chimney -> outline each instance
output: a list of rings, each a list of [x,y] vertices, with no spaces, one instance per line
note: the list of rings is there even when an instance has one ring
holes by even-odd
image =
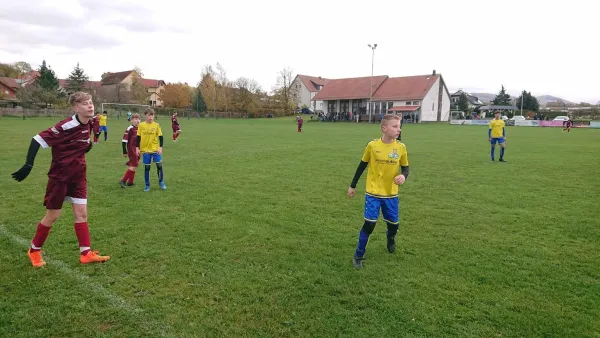
[[[435,76],[436,75],[436,71],[434,68],[432,75]]]

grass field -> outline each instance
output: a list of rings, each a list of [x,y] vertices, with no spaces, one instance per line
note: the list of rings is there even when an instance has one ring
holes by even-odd
[[[23,120],[0,118],[0,152],[3,164],[0,173],[0,337],[147,336],[298,336],[309,337],[512,336],[600,337],[600,130],[575,129],[569,135],[555,128],[508,127],[506,163],[490,163],[485,126],[409,125],[403,129],[403,140],[407,144],[411,173],[400,194],[402,212],[397,254],[391,255],[385,249],[385,225],[380,222],[371,238],[364,270],[354,270],[351,261],[362,222],[363,198],[348,199],[345,194],[366,143],[380,134],[377,125],[306,122],[303,134],[296,134],[294,120],[181,120],[183,131],[179,144],[170,142],[168,121],[161,119],[167,132],[164,156],[166,191],[159,191],[153,167],[153,190],[143,194],[143,173],[138,174],[136,188],[122,189],[117,184],[125,169],[120,140],[127,121],[109,120],[110,142],[97,145],[88,155],[89,215],[93,248],[113,257],[106,265],[80,266],[70,210],[64,213],[44,246],[48,267],[34,271],[24,253],[41,216],[50,151],[40,150],[33,172],[22,184],[12,180],[9,174],[22,166],[31,136],[56,121],[46,118]],[[365,174],[356,191],[362,197]]]

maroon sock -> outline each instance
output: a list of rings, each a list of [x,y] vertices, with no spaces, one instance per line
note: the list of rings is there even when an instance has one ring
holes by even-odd
[[[121,182],[125,182],[129,179],[130,175],[130,170],[128,169],[121,180]]]
[[[131,171],[129,175],[129,178],[127,182],[128,184],[132,184],[134,183],[134,179],[135,177],[136,171]]]
[[[40,251],[48,236],[51,229],[51,227],[44,226],[42,223],[39,223],[36,232],[32,241],[32,245],[31,250],[33,252]]]
[[[74,230],[75,228],[76,235],[78,239],[81,255],[84,255],[88,253],[91,249],[90,250],[91,243],[89,231],[88,224],[87,222],[82,222],[80,223],[75,223]]]

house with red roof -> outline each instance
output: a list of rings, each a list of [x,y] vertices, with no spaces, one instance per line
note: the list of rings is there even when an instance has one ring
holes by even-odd
[[[380,76],[338,79],[330,79],[327,83],[311,100],[316,101],[324,101],[323,112],[329,114],[346,113],[361,114],[367,121],[370,114],[373,121],[378,121],[383,114],[401,114],[406,121],[415,122],[449,121],[451,102],[449,92],[442,76],[434,71],[432,74],[415,76],[399,77]],[[371,106],[369,110],[369,100],[372,95]]]
[[[162,80],[148,79],[143,78],[134,70],[129,70],[115,73],[107,73],[100,82],[104,92],[110,91],[113,87],[115,92],[122,87],[126,90],[129,90],[134,78],[137,77],[141,79],[142,85],[148,89],[148,105],[153,106],[162,107],[163,103],[160,97],[160,92],[163,90],[166,83]]]
[[[298,74],[290,86],[295,95],[298,108],[305,106],[310,107],[315,111],[319,110],[323,110],[323,101],[320,100],[316,101],[312,100],[317,93],[324,87],[328,80],[326,78],[303,75]]]

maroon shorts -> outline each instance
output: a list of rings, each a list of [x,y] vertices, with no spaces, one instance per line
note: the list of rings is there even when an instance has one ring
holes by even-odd
[[[44,206],[48,209],[55,210],[62,209],[63,203],[66,202],[74,204],[87,204],[87,181],[85,178],[82,180],[74,182],[62,182],[53,178],[49,178],[46,191],[46,194],[44,198]]]
[[[139,165],[139,159],[140,157],[134,154],[128,156],[129,160],[126,164],[126,166],[133,167],[138,167]]]
[[[172,126],[173,132],[174,133],[178,132],[179,130],[180,132],[180,127],[178,126]]]

